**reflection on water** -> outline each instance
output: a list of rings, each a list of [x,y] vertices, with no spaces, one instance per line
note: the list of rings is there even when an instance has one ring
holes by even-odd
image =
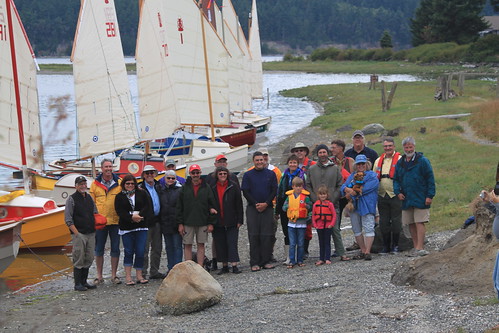
[[[72,251],[63,249],[57,252],[45,253],[39,254],[37,250],[38,257],[28,252],[20,253],[14,261],[0,276],[0,293],[10,292],[19,290],[28,291],[30,286],[61,276],[60,272],[70,275],[72,274],[72,262],[68,254]]]

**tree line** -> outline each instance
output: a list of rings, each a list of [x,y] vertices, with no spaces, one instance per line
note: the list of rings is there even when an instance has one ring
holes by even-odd
[[[487,6],[481,6],[484,14],[492,15],[493,10],[488,0],[406,0],[400,1],[384,0],[258,0],[258,11],[261,39],[265,50],[268,42],[275,42],[310,52],[319,46],[336,45],[346,47],[369,48],[379,46],[379,40],[385,31],[389,33],[395,48],[407,48],[414,40],[414,28],[411,24],[411,19],[417,21],[415,14],[421,3],[439,1],[444,3],[463,2],[487,2]],[[60,55],[70,55],[80,6],[80,0],[14,0],[36,54],[40,56]],[[138,21],[138,0],[115,0],[124,51],[125,55],[133,55],[135,51],[135,43]],[[232,0],[244,31],[247,33],[248,15],[251,9],[252,0]],[[220,7],[223,0],[215,0]],[[497,6],[498,0],[489,0]]]

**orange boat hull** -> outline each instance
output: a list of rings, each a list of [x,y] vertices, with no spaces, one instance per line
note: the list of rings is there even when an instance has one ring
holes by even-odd
[[[66,245],[71,240],[71,236],[68,228],[64,221],[64,208],[57,208],[57,209],[41,214],[23,218],[24,223],[22,227],[21,236],[22,240],[20,248],[27,248],[62,247]]]

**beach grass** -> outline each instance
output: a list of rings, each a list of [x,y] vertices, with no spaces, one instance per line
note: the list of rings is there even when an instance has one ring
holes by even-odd
[[[306,60],[307,61],[289,62],[278,61],[274,62],[263,62],[263,69],[269,71],[296,71],[320,73],[338,73],[361,74],[403,74],[425,76],[435,76],[443,73],[458,72],[488,73],[497,74],[499,70],[497,67],[488,66],[464,67],[460,64],[427,64],[413,63],[405,61],[316,61],[314,62]]]
[[[399,82],[391,109],[385,112],[382,111],[380,89],[369,90],[369,84],[350,84],[311,86],[282,92],[283,96],[304,98],[322,104],[324,108],[324,114],[315,119],[311,125],[335,132],[349,144],[352,130],[336,132],[343,127],[350,126],[354,129],[360,129],[371,123],[380,123],[388,130],[399,128],[399,135],[396,139],[397,149],[402,152],[401,140],[408,135],[416,138],[416,150],[421,151],[429,158],[433,166],[436,179],[437,192],[431,211],[431,222],[428,226],[430,232],[455,229],[461,226],[467,217],[473,214],[468,204],[479,194],[480,190],[494,186],[496,170],[499,157],[499,146],[483,145],[464,139],[462,122],[469,121],[471,117],[456,119],[431,119],[411,121],[411,118],[454,114],[470,112],[474,114],[485,108],[485,114],[479,122],[484,132],[497,132],[499,113],[492,103],[497,101],[493,81],[466,80],[464,95],[444,102],[433,100],[437,83],[435,81]],[[379,153],[384,152],[380,143],[368,144]],[[367,135],[366,141],[379,142],[379,135]],[[391,83],[387,83],[387,87],[391,87]]]
[[[72,74],[73,68],[72,69],[72,64],[39,64],[40,70],[43,73],[65,73]],[[135,62],[130,64],[126,64],[126,68],[128,72],[135,72],[136,70],[136,66]]]

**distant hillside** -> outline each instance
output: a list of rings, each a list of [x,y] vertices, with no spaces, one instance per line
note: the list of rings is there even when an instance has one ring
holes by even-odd
[[[259,0],[258,5],[261,39],[264,44],[272,42],[307,51],[323,45],[342,45],[346,47],[377,47],[384,30],[388,30],[396,48],[408,47],[411,39],[409,28],[409,21],[421,0]],[[70,55],[81,0],[14,0],[24,23],[29,37],[38,56],[59,55]],[[125,55],[133,55],[135,50],[135,42],[138,19],[138,0],[115,0]],[[241,24],[246,32],[248,16],[251,8],[251,0],[232,0],[240,19]],[[221,5],[223,0],[216,0],[217,4]]]

